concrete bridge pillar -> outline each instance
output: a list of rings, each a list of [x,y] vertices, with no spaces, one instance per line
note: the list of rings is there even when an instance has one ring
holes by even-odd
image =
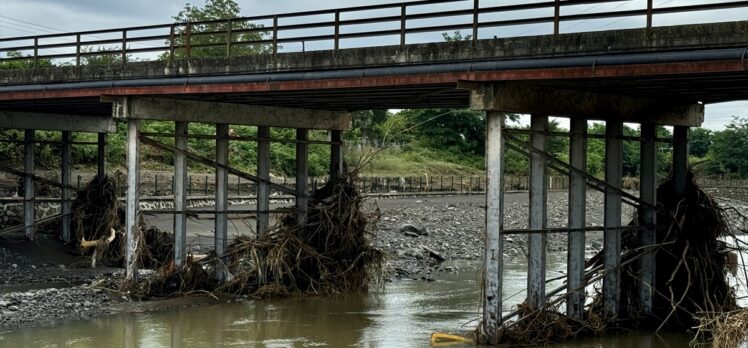
[[[543,309],[551,300],[545,290],[545,234],[549,232],[546,222],[546,165],[570,175],[569,204],[567,285],[565,285],[567,314],[573,318],[582,318],[585,304],[585,233],[589,230],[602,230],[604,234],[603,274],[603,309],[607,320],[616,321],[621,315],[621,259],[622,205],[624,196],[640,208],[641,225],[647,227],[640,235],[642,245],[653,245],[655,241],[656,163],[655,124],[676,125],[674,159],[674,169],[677,180],[684,182],[687,169],[687,127],[703,122],[703,105],[673,102],[668,106],[662,107],[663,102],[652,99],[511,84],[486,84],[466,82],[457,86],[471,91],[471,109],[487,111],[487,132],[486,161],[488,181],[486,211],[486,246],[484,260],[485,273],[483,306],[482,339],[488,343],[497,344],[497,332],[506,318],[502,318],[502,233],[527,233],[529,237],[528,288],[527,304],[533,309]],[[502,225],[503,184],[503,152],[506,147],[530,157],[530,229],[506,231]],[[622,191],[623,122],[642,122],[641,155],[641,200]],[[605,181],[586,173],[587,119],[600,119],[600,115],[606,115],[605,152]],[[548,118],[541,114],[571,117],[569,164],[557,159],[546,151]],[[586,189],[588,185],[605,193],[604,226],[598,229],[586,227]],[[642,280],[639,291],[644,313],[651,312],[655,269],[654,254],[647,254],[639,262]],[[512,135],[512,130],[502,130],[505,113],[531,114],[531,141],[525,141]],[[558,289],[549,294],[559,294]],[[511,142],[504,144],[505,138]]]
[[[26,174],[24,177],[24,202],[23,209],[25,238],[32,241],[35,239],[35,205],[34,182],[34,163],[35,159],[34,155],[35,145],[35,129],[26,129],[24,133],[24,171]]]
[[[179,268],[183,266],[186,260],[187,220],[186,208],[187,196],[186,190],[188,177],[187,174],[187,164],[185,152],[188,148],[188,122],[175,122],[175,143],[176,151],[174,151],[174,185],[173,189],[174,201],[174,209],[175,213],[173,226],[174,230],[175,245],[174,250],[174,259],[175,267]]]
[[[298,128],[296,132],[296,191],[305,195],[308,191],[308,175],[309,171],[308,162],[308,129]],[[297,223],[301,226],[306,225],[307,212],[308,206],[308,199],[305,197],[300,195],[296,197]]]
[[[72,211],[71,206],[71,190],[68,188],[71,184],[71,158],[72,136],[70,131],[63,131],[61,135],[61,183],[63,186],[61,189],[61,212],[62,216],[61,221],[61,237],[63,241],[70,242],[72,239],[70,224]]]
[[[125,280],[128,284],[137,281],[138,276],[137,263],[137,251],[140,228],[139,219],[139,209],[140,173],[139,152],[140,148],[139,133],[140,119],[128,119],[127,146],[127,182],[126,205],[126,227]]]
[[[687,183],[688,161],[688,143],[689,127],[685,126],[675,126],[673,134],[673,142],[672,165],[673,177],[677,194],[681,196],[685,194]]]
[[[216,147],[215,190],[215,239],[214,248],[218,261],[216,265],[216,279],[220,281],[226,281],[228,274],[225,265],[225,255],[228,239],[228,168],[229,124],[216,124]]]
[[[106,153],[107,133],[98,133],[97,152],[97,176],[100,182],[106,177]]]

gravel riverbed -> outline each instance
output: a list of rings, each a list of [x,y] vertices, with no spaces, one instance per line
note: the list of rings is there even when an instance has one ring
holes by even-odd
[[[62,249],[51,236],[33,243],[18,240],[0,239],[0,330],[11,330],[23,327],[43,326],[71,320],[81,320],[131,310],[139,304],[128,301],[127,294],[101,289],[95,285],[98,279],[119,277],[121,270],[101,268],[92,269]],[[389,281],[403,278],[429,280],[435,272],[457,272],[465,268],[474,268],[482,259],[485,216],[485,197],[481,195],[462,196],[430,196],[370,199],[369,203],[378,206],[382,215],[374,243],[388,254],[387,268]],[[506,194],[504,227],[508,229],[527,228],[528,194],[524,192]],[[568,205],[566,192],[550,192],[548,202],[548,227],[562,227],[566,225]],[[505,258],[524,258],[526,251],[526,235],[505,236],[504,253]],[[590,193],[587,202],[587,225],[600,225],[602,221],[603,203],[602,194]],[[562,234],[550,234],[548,238],[549,257],[565,257],[566,237]],[[587,251],[598,251],[602,246],[602,232],[588,233]],[[748,203],[724,199],[723,204],[735,207],[741,214],[748,216]],[[623,221],[629,221],[633,210],[624,206]],[[153,309],[168,308],[157,304],[140,304],[141,307]]]

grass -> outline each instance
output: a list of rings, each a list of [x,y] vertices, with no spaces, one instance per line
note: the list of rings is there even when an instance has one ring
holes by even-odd
[[[483,162],[482,158],[465,156],[461,158],[455,155],[424,149],[413,150],[392,148],[379,151],[373,159],[361,171],[361,175],[372,176],[408,176],[429,174],[433,176],[446,175],[483,175],[484,169],[480,166]],[[357,150],[349,148],[346,152],[346,159],[349,164],[358,163],[362,155],[371,153],[372,149]]]

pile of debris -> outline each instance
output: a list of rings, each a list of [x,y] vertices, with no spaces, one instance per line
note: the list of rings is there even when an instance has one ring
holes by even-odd
[[[378,282],[382,272],[383,253],[371,245],[379,215],[379,210],[364,212],[363,198],[356,189],[355,176],[349,175],[337,181],[330,181],[323,187],[313,193],[308,202],[305,224],[297,221],[298,212],[289,213],[279,220],[277,225],[258,237],[238,236],[230,242],[224,258],[219,259],[213,254],[202,260],[190,261],[181,269],[166,267],[158,271],[156,276],[145,279],[138,284],[134,292],[146,298],[198,292],[214,292],[260,296],[319,295],[367,291],[370,285]],[[213,280],[213,274],[219,268],[228,272],[228,280],[221,284]]]
[[[103,265],[121,268],[124,264],[125,250],[125,239],[124,230],[125,212],[123,204],[117,198],[117,190],[115,182],[107,176],[102,179],[94,177],[77,196],[72,205],[71,230],[74,235],[72,243],[79,254],[86,257],[90,257],[92,267]],[[173,251],[173,235],[159,230],[154,227],[147,227],[141,218],[139,225],[142,235],[139,239],[139,263],[142,267],[151,268],[157,268],[166,265],[170,262]]]
[[[729,283],[730,272],[738,272],[737,255],[742,251],[739,240],[727,222],[725,212],[716,201],[698,187],[690,172],[685,195],[676,194],[673,177],[665,180],[657,190],[656,258],[657,270],[654,285],[653,314],[645,314],[638,294],[639,278],[637,260],[652,248],[639,244],[638,218],[634,217],[630,224],[631,228],[622,232],[621,297],[619,315],[614,321],[606,320],[601,293],[595,293],[581,321],[573,319],[560,312],[564,297],[555,297],[543,309],[531,310],[523,303],[507,319],[513,319],[499,329],[499,343],[513,345],[537,345],[559,342],[573,338],[624,329],[651,328],[689,333],[695,328],[699,328],[699,339],[726,342],[739,342],[747,336],[748,314],[738,306],[735,290]],[[603,249],[586,263],[586,286],[597,284],[604,276]],[[561,288],[549,294],[548,299],[562,292]],[[740,271],[745,272],[743,264]]]

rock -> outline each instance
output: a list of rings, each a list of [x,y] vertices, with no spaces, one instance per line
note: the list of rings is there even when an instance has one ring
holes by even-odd
[[[422,245],[421,248],[426,251],[429,255],[430,256],[435,259],[439,262],[442,262],[446,260],[441,254],[435,251],[434,250]]]
[[[420,235],[417,233],[409,231],[407,231],[403,232],[404,235],[410,237],[418,238]]]
[[[13,306],[9,306],[6,308],[10,311],[15,312],[19,310],[19,307],[17,306],[11,305]]]
[[[428,235],[427,229],[426,228],[422,226],[418,226],[411,224],[405,224],[400,227],[400,231],[401,233],[410,232],[425,236]]]
[[[16,264],[12,264],[12,268],[18,268],[18,265]]]
[[[10,304],[10,302],[6,301],[0,301],[0,307],[5,308],[3,307],[8,307]]]

